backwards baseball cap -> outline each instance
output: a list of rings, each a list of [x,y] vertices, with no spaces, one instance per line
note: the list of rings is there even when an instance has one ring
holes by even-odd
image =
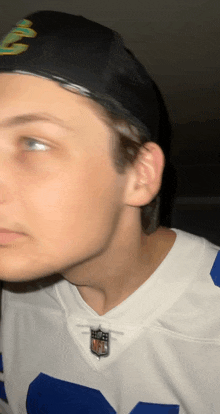
[[[168,116],[163,99],[158,88],[145,69],[130,50],[125,47],[122,37],[116,32],[95,22],[89,20],[83,17],[55,11],[38,11],[20,20],[12,30],[3,39],[0,44],[0,72],[11,72],[35,75],[56,81],[63,87],[70,90],[72,88],[77,89],[80,94],[92,98],[111,111],[122,116],[143,131],[153,141],[157,142],[163,149],[171,131]]]

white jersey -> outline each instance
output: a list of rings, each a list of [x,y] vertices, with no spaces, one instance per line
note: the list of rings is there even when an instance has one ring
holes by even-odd
[[[75,286],[63,278],[51,286],[44,287],[39,283],[36,291],[19,292],[9,291],[3,285],[2,306],[1,341],[4,373],[1,378],[2,413],[25,414],[114,414],[220,414],[220,247],[216,246],[205,239],[176,229],[172,229],[177,235],[174,245],[164,260],[148,280],[123,302],[101,317],[85,303]],[[99,358],[91,351],[91,328],[109,334],[109,355]],[[105,336],[102,340],[94,342],[107,348]]]

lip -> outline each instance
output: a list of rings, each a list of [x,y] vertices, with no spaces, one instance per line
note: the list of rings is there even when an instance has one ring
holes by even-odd
[[[25,235],[22,233],[17,233],[10,230],[1,228],[0,231],[0,245],[10,244],[10,243],[23,236]]]
[[[13,230],[11,230],[4,228],[0,228],[0,233],[13,233],[22,234],[18,232],[14,232]]]

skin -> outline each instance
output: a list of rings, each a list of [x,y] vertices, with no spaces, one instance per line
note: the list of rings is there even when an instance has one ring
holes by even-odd
[[[85,302],[101,316],[122,302],[147,280],[164,259],[174,244],[176,236],[172,230],[161,227],[150,236],[144,235],[141,228],[141,206],[150,202],[160,190],[165,160],[161,148],[153,142],[145,144],[134,165],[129,166],[125,175],[119,175],[115,170],[110,153],[112,142],[112,132],[103,119],[98,105],[87,98],[63,89],[56,82],[34,76],[4,73],[0,75],[0,226],[24,233],[22,237],[7,245],[0,245],[0,280],[13,282],[35,280],[58,272],[67,280],[77,286],[78,290]],[[59,118],[62,126],[53,120],[29,121],[17,123],[11,122],[15,117],[40,113]],[[30,137],[38,141],[29,141]]]

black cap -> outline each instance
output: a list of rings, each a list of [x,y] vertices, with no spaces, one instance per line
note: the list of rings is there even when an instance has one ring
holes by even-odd
[[[9,72],[30,73],[57,81],[64,87],[74,86],[83,95],[93,98],[107,108],[129,119],[135,125],[150,135],[151,140],[157,142],[163,147],[164,141],[170,136],[170,126],[166,109],[161,95],[155,83],[150,77],[144,67],[137,59],[131,51],[125,47],[122,37],[116,32],[95,22],[89,20],[83,17],[55,11],[40,11],[29,15],[19,21],[9,34],[5,36],[0,44],[0,72]]]

